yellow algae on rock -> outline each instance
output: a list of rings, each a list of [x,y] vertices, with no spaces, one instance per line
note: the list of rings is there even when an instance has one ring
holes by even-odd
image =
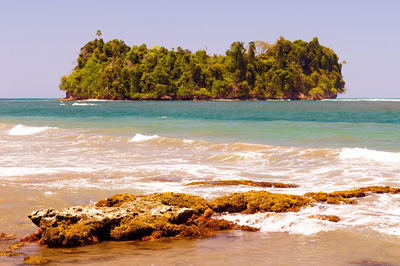
[[[120,225],[112,229],[110,233],[111,238],[115,240],[130,240],[141,239],[146,236],[150,236],[154,231],[165,231],[168,227],[169,223],[167,218],[162,216],[149,216],[145,217],[127,217],[122,220]]]
[[[51,247],[56,247],[60,246],[67,247],[79,246],[91,244],[99,242],[98,236],[102,236],[101,231],[105,225],[99,222],[85,223],[79,223],[71,224],[65,221],[58,223],[56,227],[49,227],[43,230],[42,237],[40,241],[41,243],[45,243]]]
[[[125,202],[131,201],[135,201],[136,200],[136,196],[129,194],[116,194],[110,197],[105,200],[102,200],[96,203],[96,206],[99,207],[116,207],[120,206]]]
[[[141,196],[141,200],[150,201],[160,201],[163,205],[175,206],[181,208],[188,208],[195,209],[198,213],[202,213],[209,208],[208,202],[203,198],[199,196],[189,195],[191,194],[180,193],[166,192],[164,193],[154,193],[149,195]]]
[[[285,194],[272,193],[265,191],[250,191],[242,193],[233,193],[227,196],[218,197],[209,203],[215,212],[241,212],[245,213],[268,212],[287,212],[292,211],[297,212],[302,207],[308,206],[312,201],[311,199],[301,196]]]
[[[33,265],[38,265],[45,264],[49,262],[49,259],[46,258],[41,256],[28,256],[24,258],[24,264]]]
[[[298,185],[294,184],[289,184],[274,182],[251,181],[249,181],[251,180],[217,180],[213,181],[202,181],[192,182],[186,185],[199,185],[220,186],[236,186],[243,185],[257,187],[263,187],[284,188],[294,188],[299,187]]]
[[[319,202],[325,202],[329,204],[338,204],[342,203],[353,204],[358,203],[355,199],[350,198],[359,198],[364,197],[368,194],[365,193],[388,193],[395,194],[400,192],[400,188],[392,188],[388,186],[371,186],[369,187],[364,187],[357,189],[353,190],[337,191],[331,193],[319,192],[314,193],[310,192],[305,194],[304,196],[309,197]]]

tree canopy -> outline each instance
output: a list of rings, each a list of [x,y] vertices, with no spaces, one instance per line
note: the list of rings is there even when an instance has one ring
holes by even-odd
[[[150,49],[144,44],[137,46],[129,47],[122,41],[116,39],[105,43],[101,38],[89,42],[82,48],[77,61],[77,65],[72,73],[61,78],[60,90],[66,91],[67,96],[76,99],[86,99],[90,98],[105,99],[128,99],[132,100],[149,99],[157,100],[164,99],[193,100],[222,99],[311,99],[336,98],[337,93],[344,93],[344,83],[341,72],[342,64],[338,62],[338,57],[332,49],[320,45],[316,37],[310,42],[299,40],[292,42],[280,37],[273,46],[263,41],[250,42],[247,46],[242,42],[233,42],[225,55],[208,55],[203,49],[195,52],[180,48],[169,50],[163,47],[155,46]]]

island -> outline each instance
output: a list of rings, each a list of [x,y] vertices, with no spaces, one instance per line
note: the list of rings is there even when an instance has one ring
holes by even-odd
[[[120,40],[104,41],[99,37],[87,43],[81,49],[76,66],[70,75],[66,75],[61,78],[60,89],[66,92],[66,100],[104,99],[115,100],[219,100],[223,99],[240,100],[310,100],[333,99],[340,93],[345,92],[343,79],[341,71],[344,62],[340,63],[337,54],[331,49],[320,45],[317,36],[310,42],[299,40],[292,42],[281,37],[272,45],[262,41],[250,42],[247,46],[242,42],[233,42],[225,55],[208,55],[206,50],[201,50],[194,52],[180,47],[170,50],[156,45],[150,49],[144,44],[137,46],[130,47]]]

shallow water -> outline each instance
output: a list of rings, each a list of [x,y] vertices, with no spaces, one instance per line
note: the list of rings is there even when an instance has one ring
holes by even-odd
[[[233,192],[261,188],[186,186],[190,181],[244,179],[299,184],[298,188],[278,189],[268,187],[267,191],[302,195],[307,192],[344,190],[373,185],[388,185],[400,188],[400,103],[397,99],[387,100],[352,100],[314,102],[118,102],[98,101],[61,103],[54,100],[0,100],[0,232],[16,233],[21,237],[37,230],[27,217],[30,212],[39,208],[60,207],[92,203],[115,193],[141,194],[164,191],[182,192],[199,195],[209,199]],[[264,214],[246,215],[226,215],[222,218],[259,227],[261,231],[253,233],[237,232],[221,234],[209,239],[179,241],[102,243],[98,245],[68,250],[46,248],[33,245],[24,248],[25,254],[42,254],[52,259],[54,264],[141,264],[145,265],[184,264],[282,264],[362,265],[370,261],[400,264],[400,195],[387,195],[379,194],[360,199],[358,205],[317,205],[299,212],[268,216]],[[338,215],[342,219],[338,224],[309,218],[312,214]],[[7,263],[9,259],[0,258],[0,262]]]

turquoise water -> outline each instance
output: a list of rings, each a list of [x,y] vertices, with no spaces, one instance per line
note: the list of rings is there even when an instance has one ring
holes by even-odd
[[[144,194],[158,192],[183,192],[211,199],[234,192],[262,189],[270,192],[303,195],[308,192],[327,192],[379,185],[400,187],[400,99],[345,99],[330,101],[308,102],[263,101],[253,102],[222,101],[216,102],[135,102],[113,101],[58,102],[54,99],[2,99],[0,103],[0,232],[15,233],[20,238],[38,229],[26,216],[34,210],[51,207],[58,208],[91,204],[116,193]],[[257,227],[261,231],[250,234],[239,232],[224,234],[205,240],[194,240],[140,243],[136,242],[107,242],[66,252],[62,249],[50,249],[34,244],[24,247],[23,254],[48,256],[57,265],[117,265],[126,264],[157,265],[174,264],[185,261],[189,264],[204,264],[204,258],[217,264],[246,264],[263,265],[267,256],[271,265],[302,265],[307,263],[317,265],[350,265],[376,261],[396,265],[400,260],[400,231],[399,227],[400,207],[400,194],[371,194],[352,205],[314,204],[297,212],[268,215],[264,213],[250,214],[222,214],[223,218],[240,224]],[[187,186],[192,181],[227,180],[231,179],[289,183],[298,184],[297,188],[260,188],[241,186]],[[338,216],[341,220],[337,223],[310,218],[320,214]],[[21,257],[12,260],[0,257],[0,264],[21,263]]]
[[[240,142],[295,147],[329,148],[358,147],[386,151],[400,151],[400,100],[392,99],[378,101],[350,99],[314,102],[310,101],[300,102],[265,101],[253,102],[127,102],[122,101],[70,102],[61,103],[52,99],[20,100],[0,100],[0,122],[16,124],[20,123],[35,126],[46,126],[68,128],[100,130],[104,133],[113,135],[156,134],[161,136],[207,140],[221,143],[232,142]]]

